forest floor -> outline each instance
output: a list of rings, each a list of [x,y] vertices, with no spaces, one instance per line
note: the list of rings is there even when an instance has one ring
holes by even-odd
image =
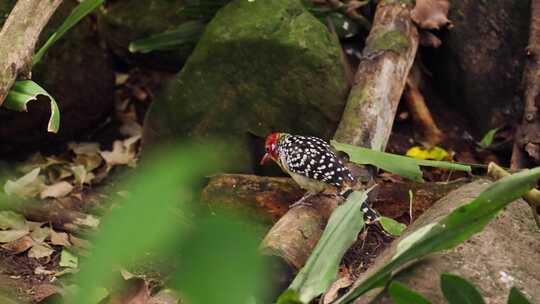
[[[49,197],[43,201],[56,203],[65,208],[71,208],[77,211],[99,210],[100,204],[112,195],[120,195],[123,190],[115,187],[120,178],[135,167],[138,155],[144,115],[162,79],[171,75],[137,69],[117,74],[117,82],[115,112],[101,127],[91,135],[83,137],[80,142],[99,143],[99,149],[91,153],[101,155],[104,163],[98,168],[85,167],[93,177],[91,181],[74,186],[67,194]],[[67,263],[63,252],[66,248],[83,256],[87,253],[88,243],[84,239],[86,235],[74,232],[58,230],[47,223],[42,223],[37,227],[49,229],[48,236],[42,237],[41,241],[47,250],[28,250],[30,245],[19,244],[16,248],[5,245],[0,247],[0,268],[3,278],[1,288],[14,291],[19,298],[26,301],[37,303],[58,295],[59,289],[55,284],[59,281],[64,282],[70,274],[77,271],[77,262]],[[440,144],[449,154],[449,160],[467,163],[486,164],[494,159],[507,160],[510,156],[479,148],[464,120],[441,102],[430,108],[437,109],[433,114],[438,126],[445,135],[444,141]],[[433,204],[440,196],[431,192],[416,197],[414,209],[410,204],[407,190],[411,183],[396,175],[388,173],[380,173],[378,179],[383,188],[375,193],[374,206],[381,214],[395,219],[407,225]],[[340,271],[340,284],[351,284],[358,275],[369,267],[373,261],[393,239],[376,225],[372,225],[359,236],[358,240],[349,250],[344,258]],[[409,113],[405,106],[400,106],[393,130],[387,149],[390,153],[404,154],[413,146],[419,145],[418,135],[413,133],[414,127]],[[424,176],[427,182],[451,183],[467,176],[466,174],[431,168],[424,169]],[[66,145],[63,152],[52,155],[45,150],[41,156],[47,159],[56,159],[74,165],[80,164],[81,155],[86,155],[75,147]],[[134,275],[146,281],[144,288],[156,290],[162,286],[159,276],[147,269]],[[35,165],[36,158],[16,164],[16,166]],[[505,142],[506,131],[502,130],[498,136],[499,142]],[[124,279],[130,277],[131,273],[122,272]],[[431,101],[437,98],[426,98]]]

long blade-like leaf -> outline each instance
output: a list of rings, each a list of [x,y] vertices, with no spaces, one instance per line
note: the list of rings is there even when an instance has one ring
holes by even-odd
[[[303,303],[308,303],[317,296],[325,292],[332,282],[336,280],[338,268],[340,262],[347,249],[353,244],[364,225],[363,214],[361,210],[362,203],[367,199],[368,191],[362,192],[353,192],[348,198],[344,204],[340,206],[333,212],[323,233],[313,252],[304,266],[300,271],[291,284],[289,289],[297,292],[299,300]],[[277,303],[288,303],[290,296],[282,296]]]
[[[37,96],[43,95],[49,98],[51,112],[48,124],[47,130],[54,133],[58,132],[60,125],[60,112],[57,104],[54,98],[38,84],[30,80],[25,80],[23,81],[16,81],[15,83],[9,92],[4,103],[4,106],[9,109],[16,111],[25,112],[27,111],[27,104],[31,101],[37,100]]]
[[[393,257],[388,263],[336,301],[336,304],[349,303],[369,290],[376,287],[386,277],[393,274],[394,270],[398,269],[406,263],[423,257],[430,253],[452,248],[471,237],[475,233],[482,231],[489,221],[493,219],[499,211],[511,202],[519,198],[533,187],[536,181],[540,176],[540,167],[534,169],[521,172],[504,178],[494,183],[468,204],[461,206],[439,221],[424,226],[400,241]]]
[[[515,287],[512,287],[510,291],[509,297],[507,303],[508,304],[530,304],[530,303],[526,297]]]
[[[377,151],[369,149],[332,141],[331,143],[337,150],[345,152],[350,156],[350,161],[359,164],[370,164],[389,172],[395,173],[401,176],[417,181],[422,182],[423,180],[420,166],[426,166],[444,168],[454,170],[470,172],[472,167],[466,165],[443,161],[421,160],[399,155]]]
[[[452,274],[446,273],[441,274],[441,289],[445,297],[449,304],[485,304],[483,298],[474,285],[469,282],[463,278]]]
[[[410,289],[406,286],[394,280],[390,285],[388,290],[391,297],[395,304],[429,304],[431,303],[420,294]]]
[[[199,21],[190,21],[182,24],[175,30],[154,35],[147,38],[140,39],[130,43],[129,48],[130,52],[136,52],[147,53],[152,51],[177,49],[188,43],[194,43],[198,41],[204,30],[205,24]]]
[[[39,63],[48,49],[58,40],[71,28],[87,15],[104,2],[104,0],[83,0],[71,13],[64,21],[60,27],[49,38],[39,50],[33,57],[33,65]]]

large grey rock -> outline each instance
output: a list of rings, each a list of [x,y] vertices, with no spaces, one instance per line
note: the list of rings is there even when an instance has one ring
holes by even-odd
[[[28,113],[22,113],[0,108],[0,153],[5,154],[15,153],[20,156],[26,151],[70,140],[98,126],[112,110],[114,91],[114,75],[108,54],[105,49],[100,43],[91,20],[86,18],[68,32],[64,37],[51,47],[46,55],[40,63],[32,69],[32,79],[54,96],[59,105],[61,116],[61,126],[58,134],[47,133],[47,124],[50,113],[48,102],[30,102]],[[64,2],[55,14],[40,37],[39,47],[53,33],[69,14],[78,2],[69,0]],[[12,0],[0,1],[0,15],[8,14],[15,2]]]
[[[536,226],[527,203],[521,199],[512,203],[487,225],[483,231],[473,236],[467,241],[452,249],[431,255],[401,272],[395,279],[403,283],[424,296],[434,303],[446,303],[440,288],[440,275],[445,272],[453,273],[467,279],[477,287],[487,303],[506,303],[510,288],[514,286],[521,290],[533,303],[540,303],[540,263],[540,231]],[[370,270],[361,276],[360,280],[365,277],[390,260],[394,254],[399,241],[411,233],[422,227],[439,219],[461,205],[469,202],[489,186],[490,182],[486,180],[478,180],[453,191],[437,202],[423,214],[407,229],[405,234],[397,240],[379,256]],[[355,304],[366,303],[394,303],[387,295],[378,298],[373,302],[376,293],[372,292],[358,299]]]
[[[479,137],[489,129],[502,126],[505,122],[516,121],[522,113],[521,91],[520,86],[528,38],[529,12],[529,0],[499,0],[487,1],[465,0],[452,0],[449,17],[455,25],[443,38],[443,43],[435,59],[434,76],[438,81],[441,94],[460,111],[469,118]]]
[[[152,106],[147,118],[145,128],[145,144],[168,137],[176,138],[216,136],[228,138],[243,138],[249,133],[262,137],[275,130],[314,135],[329,138],[336,128],[344,107],[347,90],[344,68],[341,64],[339,43],[328,31],[325,26],[316,19],[296,0],[251,1],[235,0],[220,10],[208,26],[202,38],[181,72],[166,87]],[[246,148],[238,153],[247,165],[250,151]]]

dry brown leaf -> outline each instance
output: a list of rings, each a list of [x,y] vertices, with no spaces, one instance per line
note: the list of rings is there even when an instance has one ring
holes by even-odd
[[[60,181],[60,182],[50,185],[47,186],[42,190],[40,195],[41,199],[47,198],[49,197],[54,198],[58,198],[63,197],[67,195],[72,191],[74,187],[69,183],[65,181]]]
[[[416,0],[416,4],[414,8],[411,12],[411,17],[414,22],[421,28],[426,29],[439,29],[446,26],[452,27],[452,23],[447,17],[449,9],[450,4],[448,0]]]
[[[16,180],[8,180],[4,186],[4,192],[8,195],[14,195],[22,197],[32,197],[40,193],[41,189],[44,184],[43,177],[39,176],[40,168],[35,168],[35,169],[26,174],[20,178]]]
[[[69,241],[69,237],[67,233],[63,232],[57,232],[50,228],[49,232],[50,240],[51,244],[56,245],[64,246],[68,247],[72,245]]]
[[[84,218],[78,218],[73,221],[73,223],[77,225],[84,226],[91,228],[97,228],[100,222],[100,220],[94,216],[92,215],[85,215]]]
[[[77,165],[75,166],[71,166],[71,170],[74,174],[76,182],[80,185],[86,184],[90,184],[91,182],[95,177],[95,176],[92,172],[88,172],[85,167],[85,166],[81,165]]]
[[[49,233],[49,228],[45,227],[44,228],[38,227],[32,231],[30,235],[34,241],[38,242],[36,243],[41,243],[48,237]]]
[[[16,240],[2,245],[1,247],[9,251],[14,254],[22,253],[23,252],[31,248],[34,243],[33,239],[28,235],[26,235]]]
[[[43,266],[37,266],[34,270],[34,274],[39,275],[51,275],[55,274],[55,271],[45,269]]]
[[[76,247],[82,249],[86,250],[91,249],[91,243],[88,241],[74,236],[70,234],[69,237],[70,242]]]
[[[135,160],[136,154],[134,150],[134,145],[140,138],[140,136],[135,136],[122,141],[117,139],[113,144],[113,151],[101,151],[100,154],[106,162],[108,166],[121,165],[132,165]]]
[[[41,244],[34,243],[32,247],[29,251],[28,253],[28,257],[33,258],[39,259],[40,258],[49,257],[55,251],[48,245],[43,243]]]
[[[322,303],[324,304],[328,304],[332,302],[337,298],[339,290],[347,287],[351,286],[354,281],[350,276],[349,274],[346,274],[340,278],[333,283],[329,288],[327,292],[323,295],[323,298]]]

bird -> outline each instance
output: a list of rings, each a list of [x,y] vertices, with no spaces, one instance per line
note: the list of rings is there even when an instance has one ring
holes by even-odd
[[[322,139],[314,136],[294,135],[288,133],[278,132],[274,132],[267,136],[265,142],[265,153],[260,162],[263,166],[267,161],[272,160],[279,165],[284,172],[290,175],[295,182],[303,189],[306,190],[306,194],[296,203],[291,206],[305,204],[306,199],[315,194],[325,192],[336,192],[345,199],[354,191],[352,189],[356,182],[350,171],[339,158],[328,143]],[[369,223],[379,218],[377,212],[364,203],[361,208],[364,213],[364,217]]]

